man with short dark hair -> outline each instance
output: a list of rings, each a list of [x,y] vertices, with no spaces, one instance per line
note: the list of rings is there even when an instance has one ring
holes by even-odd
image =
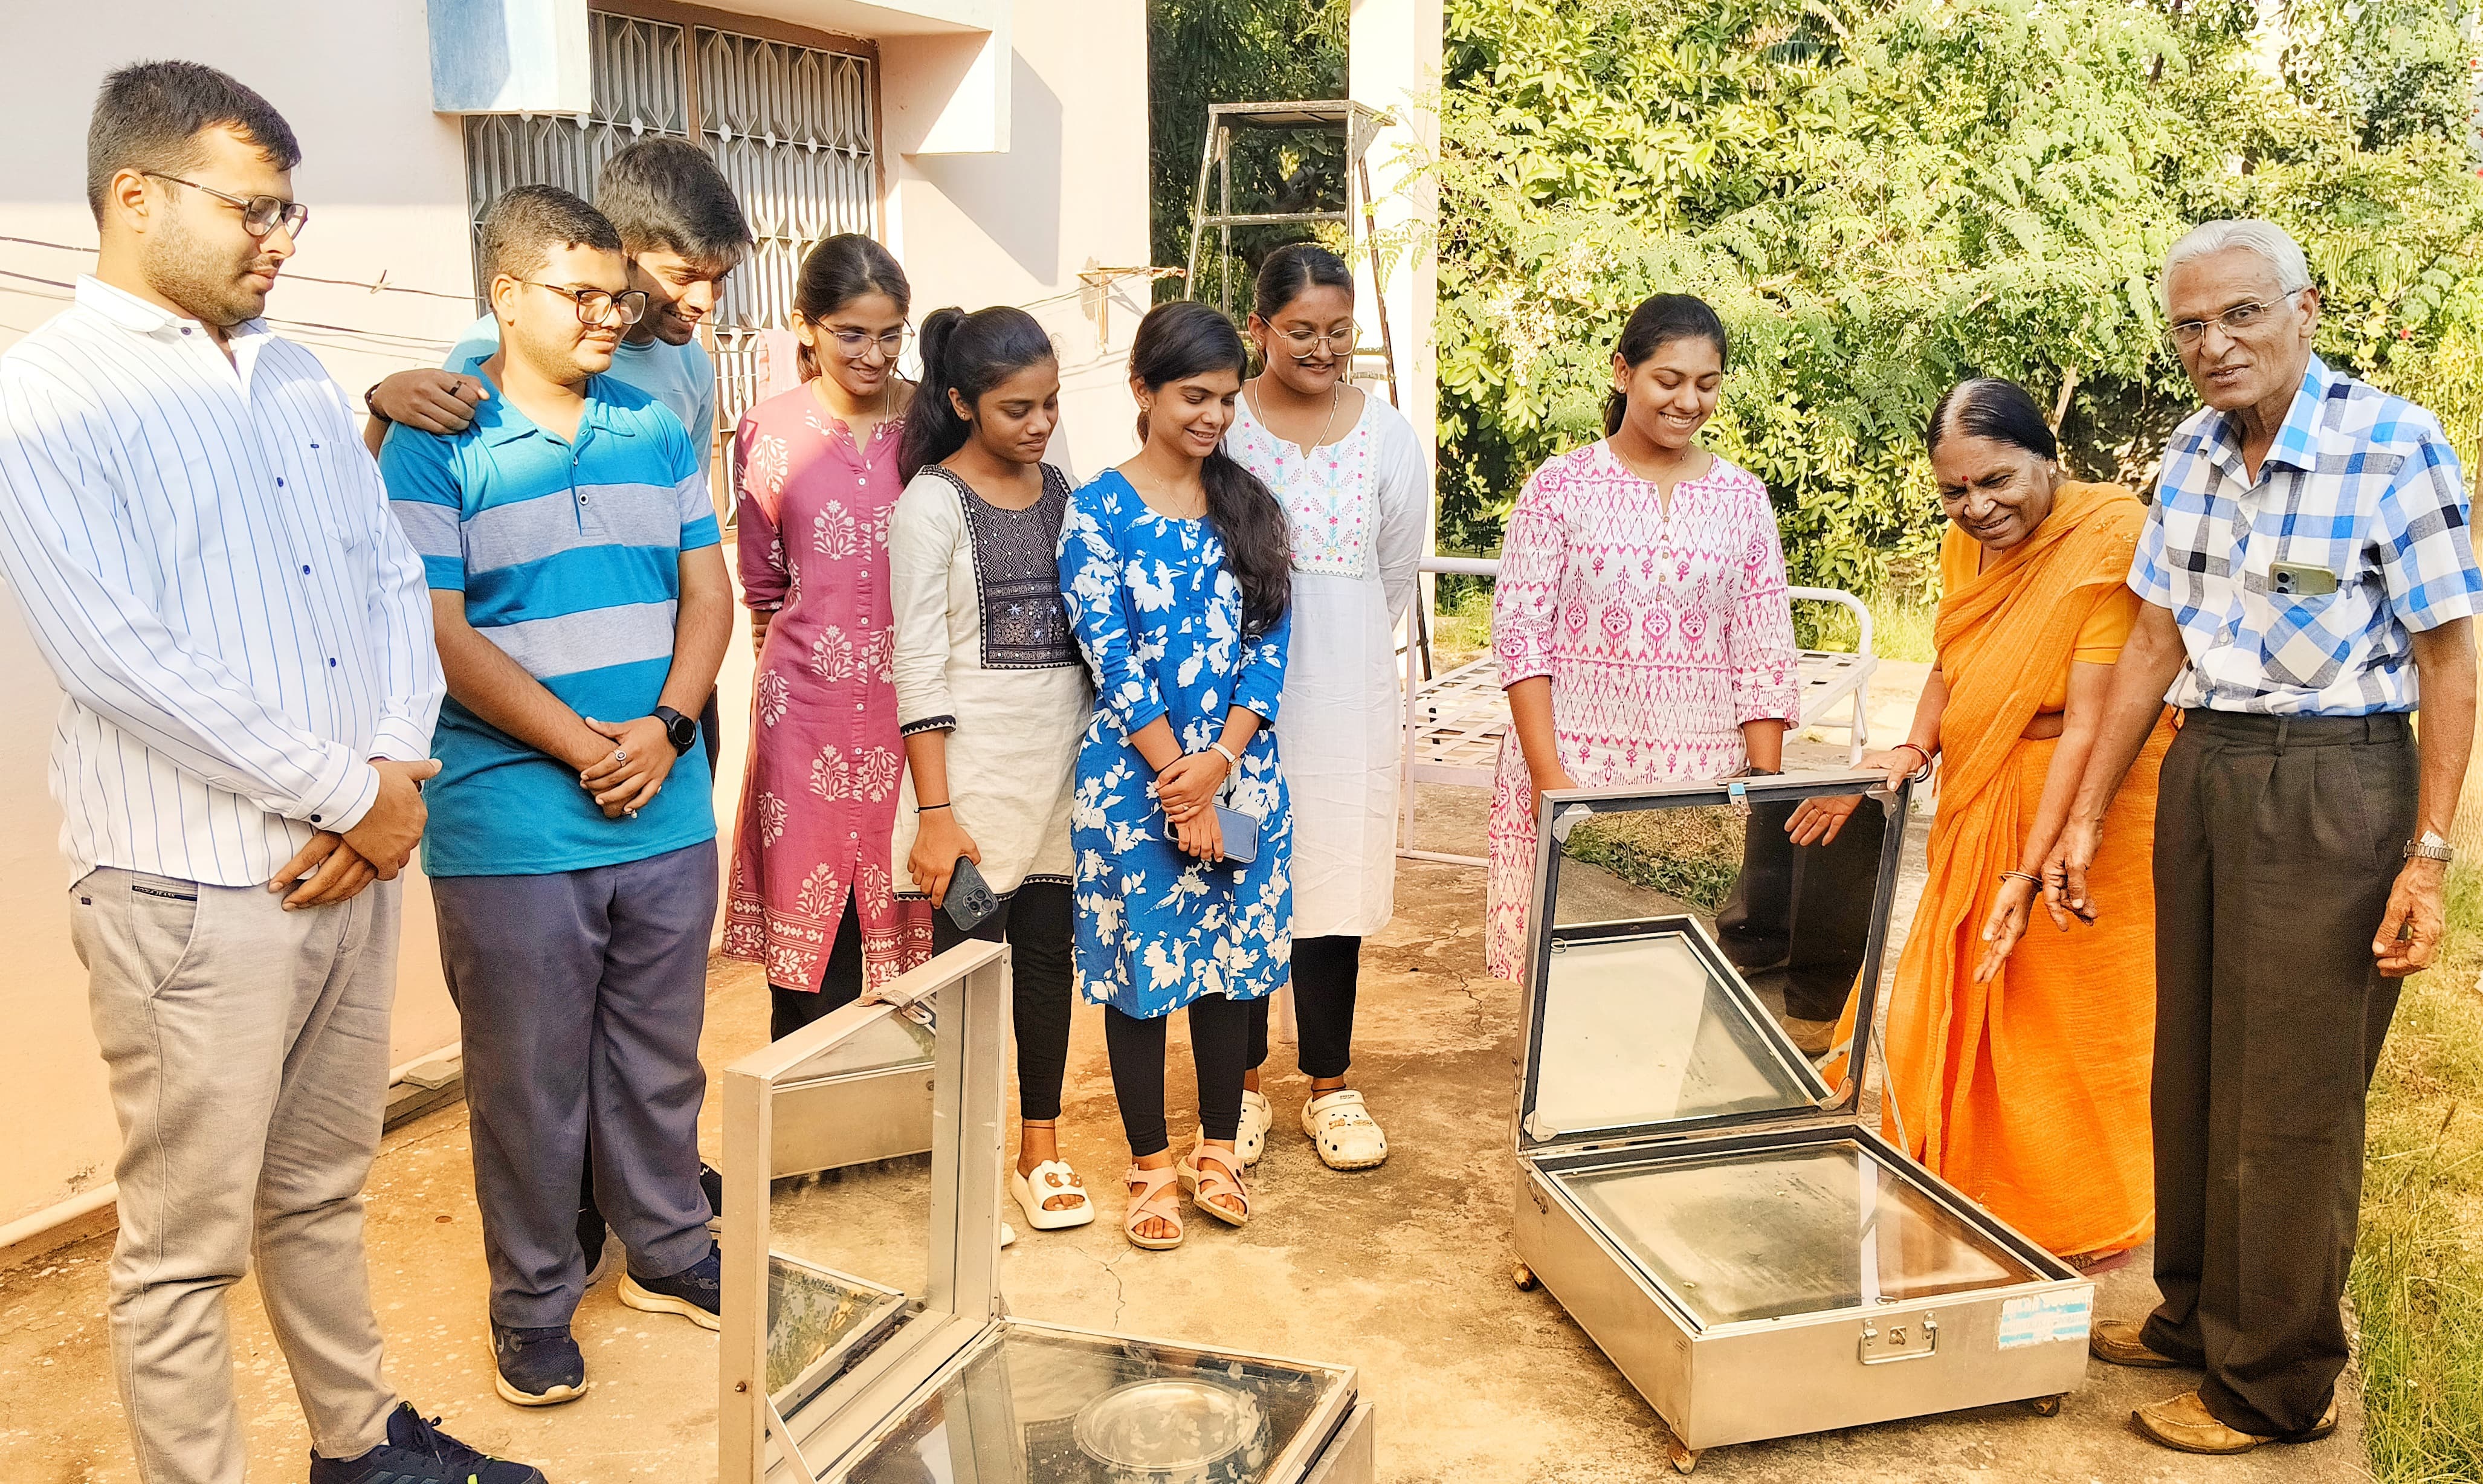
[[[311,1430],[311,1484],[544,1484],[539,1471],[485,1456],[440,1432],[387,1387],[367,1283],[361,1192],[383,1128],[400,909],[398,876],[425,824],[420,787],[441,689],[418,560],[392,519],[343,395],[310,354],[267,331],[263,305],[309,214],[290,198],[295,136],[267,101],[223,73],[193,63],[146,63],[106,78],[90,125],[88,188],[101,251],[73,305],[0,357],[0,566],[67,699],[55,734],[51,785],[64,809],[72,925],[123,1136],[109,1305],[114,1365],[145,1484],[241,1484],[246,1449],[231,1383],[226,1291],[253,1267]]]
[[[584,1177],[628,1250],[623,1303],[716,1327],[719,1274],[696,1144],[705,1075],[697,1055],[719,874],[708,770],[689,720],[708,699],[732,628],[733,600],[700,452],[669,410],[606,373],[624,331],[648,311],[611,225],[580,199],[553,187],[511,190],[489,210],[482,242],[501,346],[476,372],[492,389],[465,432],[448,437],[395,427],[382,464],[398,516],[427,570],[448,695],[438,729],[439,776],[423,847],[449,988],[460,1010],[478,1202],[482,1209],[498,1394],[521,1406],[567,1402],[586,1390],[584,1360],[570,1329],[592,1260],[575,1238],[576,1193]]]
[[[2336,1383],[2351,1357],[2339,1303],[2356,1243],[2367,1092],[2405,976],[2430,966],[2443,941],[2449,833],[2476,725],[2473,618],[2483,598],[2459,461],[2430,412],[2330,367],[2312,352],[2321,305],[2301,247],[2269,222],[2205,223],[2172,247],[2162,281],[2169,343],[2206,407],[2176,429],[2128,581],[2145,604],[2125,648],[2044,888],[2057,915],[2096,914],[2086,881],[2108,808],[2170,697],[2184,718],[2162,768],[2154,832],[2157,1008],[2152,1093],[2159,1304],[2146,1319],[2098,1322],[2090,1348],[2115,1365],[2203,1369],[2199,1388],[2139,1408],[2133,1420],[2155,1443],[2188,1452],[2225,1454],[2328,1436],[2336,1427]]]

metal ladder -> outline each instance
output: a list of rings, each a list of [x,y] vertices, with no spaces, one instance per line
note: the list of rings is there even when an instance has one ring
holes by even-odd
[[[1382,276],[1367,152],[1378,133],[1393,121],[1391,116],[1347,99],[1222,103],[1210,105],[1193,207],[1184,297],[1198,299],[1200,246],[1210,228],[1216,231],[1219,248],[1218,305],[1229,317],[1233,312],[1232,236],[1233,227],[1334,222],[1346,225],[1350,255],[1357,236],[1375,286]],[[1234,213],[1230,150],[1235,132],[1244,129],[1273,131],[1331,131],[1344,133],[1348,148],[1347,206],[1344,210],[1250,213]],[[1384,296],[1376,296],[1377,348],[1355,346],[1351,365],[1357,369],[1375,358],[1391,406],[1401,406],[1392,334]],[[1215,185],[1215,210],[1210,209],[1211,179]]]

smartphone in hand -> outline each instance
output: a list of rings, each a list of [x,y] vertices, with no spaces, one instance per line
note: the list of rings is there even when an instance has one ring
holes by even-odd
[[[961,855],[955,863],[944,899],[944,909],[959,932],[971,933],[997,912],[1000,903],[971,859]]]

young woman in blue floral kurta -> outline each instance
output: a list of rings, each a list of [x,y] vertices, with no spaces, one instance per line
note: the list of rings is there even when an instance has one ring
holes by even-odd
[[[1073,626],[1097,680],[1097,703],[1078,761],[1071,827],[1076,877],[1076,975],[1084,997],[1107,1006],[1107,1042],[1133,1159],[1128,1234],[1140,1247],[1166,1248],[1180,1241],[1180,1218],[1166,1188],[1177,1179],[1202,1211],[1241,1226],[1250,1209],[1234,1148],[1247,1049],[1248,1005],[1287,982],[1291,939],[1291,809],[1272,732],[1285,671],[1289,549],[1283,515],[1271,492],[1219,451],[1244,361],[1232,323],[1203,305],[1166,304],[1148,314],[1132,351],[1145,448],[1073,494],[1062,530],[1059,570]],[[1201,1144],[1190,1159],[1172,1164],[1163,1117],[1164,1019],[1188,1008],[1200,1091]],[[1259,820],[1258,851],[1246,865],[1224,858],[1216,804]]]

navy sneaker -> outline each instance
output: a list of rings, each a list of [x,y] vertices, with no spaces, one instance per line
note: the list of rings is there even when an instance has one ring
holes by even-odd
[[[493,1323],[493,1337],[496,1369],[495,1390],[503,1399],[520,1406],[536,1407],[555,1405],[576,1399],[588,1390],[582,1354],[567,1327],[519,1328]]]
[[[546,1476],[536,1468],[490,1456],[438,1430],[438,1418],[423,1420],[410,1403],[401,1402],[387,1420],[387,1442],[356,1459],[334,1460],[312,1454],[308,1484],[547,1484]]]
[[[699,1178],[699,1183],[710,1206],[709,1230],[720,1232],[723,1201],[723,1179],[721,1172],[702,1162]]]
[[[618,1294],[625,1305],[644,1312],[679,1314],[710,1331],[720,1328],[720,1247],[711,1241],[708,1254],[690,1268],[665,1278],[642,1281],[633,1273],[625,1273]]]
[[[609,1268],[607,1247],[608,1227],[600,1210],[590,1204],[580,1208],[576,1223],[576,1233],[585,1269],[584,1285],[591,1288],[605,1275]]]

